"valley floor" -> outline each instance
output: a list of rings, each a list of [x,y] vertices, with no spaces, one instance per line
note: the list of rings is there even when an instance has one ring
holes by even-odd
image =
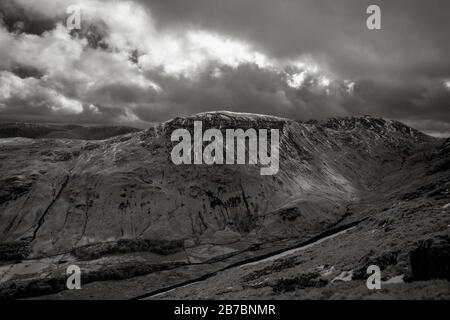
[[[87,298],[102,299],[295,299],[450,299],[450,285],[448,281],[448,263],[448,243],[450,232],[450,217],[447,203],[441,200],[434,203],[418,201],[414,207],[409,203],[386,204],[374,215],[374,206],[357,207],[360,214],[348,217],[348,221],[343,221],[340,226],[309,241],[305,241],[298,248],[285,251],[281,249],[275,252],[273,247],[265,251],[256,251],[249,255],[242,254],[222,261],[197,265],[186,265],[129,279],[95,282],[84,285],[82,290],[67,291],[40,297],[44,299],[83,299]],[[377,265],[381,268],[382,284],[381,290],[369,290],[366,285],[366,280],[369,276],[366,272],[368,265]],[[363,212],[372,214],[364,220],[348,224],[349,221],[361,216]],[[413,252],[422,252],[422,260],[418,262],[412,260]],[[395,219],[395,215],[402,215],[402,220]]]

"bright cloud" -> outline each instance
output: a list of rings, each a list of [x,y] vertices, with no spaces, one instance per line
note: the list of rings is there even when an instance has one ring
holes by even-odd
[[[0,103],[7,105],[12,101],[20,102],[22,108],[28,108],[28,111],[45,108],[57,113],[68,114],[77,114],[83,112],[83,107],[81,103],[75,99],[68,98],[61,94],[56,90],[46,87],[42,80],[39,80],[34,78],[22,79],[9,72],[0,71]]]
[[[450,80],[445,80],[444,83],[444,87],[450,90]]]
[[[162,68],[166,74],[173,76],[178,76],[191,77],[203,71],[207,67],[209,63],[217,63],[225,66],[236,67],[242,64],[247,63],[254,64],[261,68],[267,68],[273,65],[265,55],[252,49],[251,46],[243,42],[229,39],[216,34],[203,31],[188,31],[184,34],[162,34],[152,41],[146,41],[150,45],[145,49],[145,53],[139,58],[139,65],[146,70],[152,70],[156,68]]]
[[[307,72],[308,71],[301,71],[303,72],[293,74],[293,75],[288,76],[287,84],[291,87],[296,89],[301,88],[306,78]]]

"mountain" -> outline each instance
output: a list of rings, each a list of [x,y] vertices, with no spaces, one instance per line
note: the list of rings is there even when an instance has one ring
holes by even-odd
[[[0,123],[0,138],[22,137],[36,139],[43,138],[62,139],[101,140],[128,133],[140,131],[141,130],[135,128],[122,126],[92,126],[68,125],[41,124],[23,123],[19,123]]]
[[[411,272],[407,257],[419,240],[444,241],[448,222],[449,184],[449,141],[430,137],[399,122],[371,117],[352,117],[304,122],[269,116],[226,112],[221,111],[176,118],[143,131],[130,133],[100,141],[68,139],[37,139],[15,138],[0,140],[0,258],[4,264],[0,290],[5,296],[49,293],[61,290],[61,285],[48,286],[49,279],[58,279],[57,283],[63,283],[64,266],[75,263],[83,267],[92,286],[89,293],[105,298],[126,293],[121,290],[100,290],[101,280],[159,276],[163,283],[151,281],[153,286],[164,287],[176,271],[180,281],[209,272],[216,272],[240,263],[300,245],[310,239],[350,224],[361,234],[352,236],[345,248],[328,248],[311,256],[328,254],[333,259],[368,261],[371,250],[375,258],[391,251],[396,255],[393,271]],[[202,121],[204,129],[280,129],[280,170],[275,176],[260,176],[260,165],[174,165],[169,155],[175,144],[170,138],[175,129],[193,130],[194,121]],[[373,229],[388,233],[371,242],[365,238]],[[297,259],[284,268],[269,266],[270,273],[296,268]],[[214,298],[223,287],[211,286]],[[28,263],[33,264],[32,272],[21,272]],[[144,293],[136,289],[128,295],[137,296]],[[357,267],[360,277],[366,261]],[[249,285],[232,277],[240,287]],[[285,282],[267,285],[284,288]],[[251,288],[249,296],[258,290]]]

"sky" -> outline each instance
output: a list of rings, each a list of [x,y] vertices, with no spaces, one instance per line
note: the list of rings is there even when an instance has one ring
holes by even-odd
[[[0,0],[0,121],[13,121],[92,124],[122,124],[145,127],[152,123],[205,111],[224,110],[274,115],[301,120],[360,115],[371,115],[398,120],[435,136],[450,136],[450,18],[450,2],[446,0],[277,0],[112,0]],[[373,3],[381,8],[381,30],[368,30],[366,8]],[[78,4],[81,14],[81,30],[69,30],[67,7]]]

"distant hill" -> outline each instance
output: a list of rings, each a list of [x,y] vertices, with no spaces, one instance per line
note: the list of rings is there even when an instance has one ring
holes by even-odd
[[[36,139],[47,138],[52,138],[59,139],[64,138],[68,139],[89,140],[103,140],[108,138],[133,132],[137,132],[142,130],[136,128],[124,126],[92,126],[70,125],[39,124],[25,123],[0,123],[0,138],[6,138],[19,137]]]

